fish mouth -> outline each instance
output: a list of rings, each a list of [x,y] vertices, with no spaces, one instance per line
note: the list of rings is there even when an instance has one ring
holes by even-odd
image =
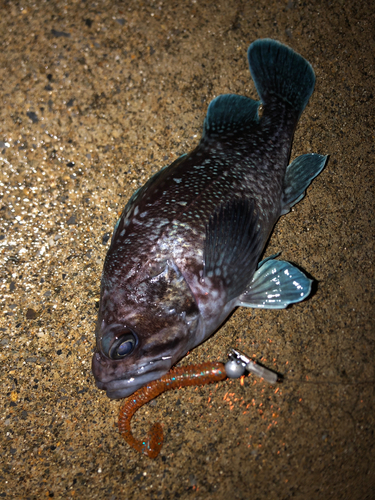
[[[121,399],[129,396],[142,387],[154,380],[158,379],[167,373],[171,366],[172,358],[168,356],[163,359],[152,361],[149,362],[140,366],[132,376],[126,375],[128,378],[120,379],[116,379],[109,382],[104,382],[96,381],[96,386],[102,390],[106,390],[107,397],[111,399]]]

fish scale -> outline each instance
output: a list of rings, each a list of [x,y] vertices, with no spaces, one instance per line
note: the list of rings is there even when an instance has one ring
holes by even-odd
[[[314,88],[315,78],[311,65],[291,49],[273,40],[264,39],[253,42],[248,49],[249,66],[261,101],[229,94],[219,96],[210,103],[204,123],[202,138],[195,149],[162,169],[133,194],[115,227],[103,269],[100,303],[96,331],[96,350],[93,357],[92,367],[97,386],[105,390],[110,398],[124,397],[163,375],[190,350],[210,336],[237,306],[278,309],[303,300],[310,294],[311,280],[292,264],[273,258],[258,263],[275,222],[304,196],[306,188],[324,167],[327,157],[316,154],[301,155],[288,165],[294,130]]]

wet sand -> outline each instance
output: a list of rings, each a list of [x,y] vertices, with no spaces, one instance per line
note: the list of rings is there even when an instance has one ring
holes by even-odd
[[[23,499],[57,498],[138,499],[322,499],[375,499],[374,392],[375,327],[373,317],[374,110],[374,8],[367,2],[224,1],[212,2],[95,2],[1,2],[0,100],[0,285],[1,439],[0,497]],[[128,197],[154,172],[197,144],[208,104],[217,95],[231,92],[258,98],[248,71],[246,53],[249,43],[264,36],[283,41],[312,63],[317,77],[315,92],[297,127],[291,158],[310,152],[330,155],[328,165],[308,190],[307,197],[277,223],[264,255],[282,252],[282,258],[298,265],[317,280],[315,292],[308,300],[282,311],[237,310],[216,334],[179,363],[183,364],[224,359],[229,348],[236,347],[284,375],[284,383],[276,388],[249,375],[242,386],[238,380],[200,388],[187,388],[163,395],[139,411],[133,420],[134,433],[141,438],[153,422],[161,421],[166,438],[160,456],[153,461],[129,448],[119,435],[116,426],[120,401],[111,401],[96,387],[90,370],[101,270],[111,231]]]

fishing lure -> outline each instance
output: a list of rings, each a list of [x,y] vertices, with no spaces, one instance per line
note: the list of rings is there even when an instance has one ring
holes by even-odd
[[[244,354],[233,348],[228,355],[229,359],[225,365],[220,362],[207,362],[202,364],[179,367],[175,368],[159,379],[151,382],[137,391],[126,400],[119,413],[118,425],[120,433],[127,443],[137,451],[146,455],[150,458],[156,458],[160,452],[163,442],[163,432],[160,423],[153,424],[145,439],[141,441],[132,436],[130,421],[133,415],[139,408],[164,392],[186,386],[197,386],[222,381],[228,378],[238,378],[244,374],[246,370],[264,379],[269,383],[273,384],[281,380],[276,373],[254,362]]]
[[[126,401],[120,410],[118,426],[120,433],[127,443],[137,451],[146,455],[150,458],[156,458],[161,450],[163,442],[163,432],[160,423],[155,423],[149,431],[146,438],[142,441],[137,439],[132,435],[130,423],[132,417],[139,408],[162,393],[167,391],[186,386],[198,386],[221,381],[227,378],[224,364],[220,362],[207,362],[202,364],[179,367],[173,369],[168,373],[159,379],[152,382],[138,390],[130,397]]]

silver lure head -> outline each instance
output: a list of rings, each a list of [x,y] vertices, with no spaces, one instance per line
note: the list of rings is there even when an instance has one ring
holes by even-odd
[[[188,285],[183,277],[174,266],[167,262],[162,272],[155,276],[148,275],[136,283],[110,282],[103,281],[98,320],[96,330],[96,349],[92,362],[92,368],[97,387],[107,391],[107,396],[113,399],[127,397],[145,384],[162,376],[195,345],[194,338],[199,322],[199,309]]]

